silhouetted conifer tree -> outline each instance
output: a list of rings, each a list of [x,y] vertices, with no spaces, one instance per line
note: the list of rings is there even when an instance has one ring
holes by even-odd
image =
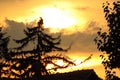
[[[45,33],[43,26],[43,20],[41,17],[39,23],[38,21],[38,26],[29,28],[28,26],[26,30],[24,30],[24,34],[27,36],[25,38],[18,40],[13,40],[17,43],[21,45],[20,46],[16,48],[15,48],[10,51],[11,61],[15,63],[14,64],[10,66],[11,73],[9,73],[17,78],[23,79],[25,78],[39,80],[44,80],[43,76],[45,75],[49,75],[49,73],[46,68],[47,64],[53,64],[55,67],[51,69],[56,70],[61,68],[65,68],[71,65],[75,65],[74,63],[67,58],[63,56],[57,55],[49,56],[51,55],[47,56],[46,55],[47,53],[57,51],[66,51],[70,48],[66,49],[64,49],[60,47],[57,46],[59,45],[61,40],[59,36],[55,38],[54,38],[48,34]],[[61,66],[55,63],[54,60],[62,60],[68,64]],[[30,50],[28,50],[24,49],[28,46],[29,46],[30,41],[31,42],[35,43],[34,44],[34,48]]]
[[[120,68],[120,1],[115,2],[113,4],[113,8],[111,8],[109,3],[107,1],[106,4],[103,4],[104,14],[105,12],[105,18],[107,21],[107,22],[109,29],[107,32],[102,32],[100,28],[100,31],[97,33],[98,35],[95,40],[95,42],[97,45],[98,50],[103,52],[105,53],[101,55],[102,59],[103,59],[102,64],[104,65],[106,72],[106,76],[107,80],[120,80],[116,75],[115,77],[115,72],[112,72],[112,70],[116,68]],[[107,55],[107,57],[104,56]]]

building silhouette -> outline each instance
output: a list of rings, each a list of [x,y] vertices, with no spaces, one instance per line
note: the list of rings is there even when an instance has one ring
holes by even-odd
[[[96,73],[95,73],[93,69],[89,69],[85,70],[80,70],[66,73],[59,73],[48,76],[50,77],[46,76],[44,77],[46,77],[45,80],[102,80],[102,79],[98,77]]]

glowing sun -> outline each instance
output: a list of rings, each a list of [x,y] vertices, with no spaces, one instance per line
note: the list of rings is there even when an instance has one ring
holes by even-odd
[[[70,16],[66,13],[63,11],[56,8],[45,8],[44,10],[43,8],[43,12],[44,26],[47,27],[58,28],[62,29],[60,28],[65,28],[76,24],[76,19]]]
[[[53,32],[58,32],[64,29],[64,32],[66,29],[66,32],[73,32],[77,30],[75,29],[82,31],[83,27],[84,28],[85,21],[84,17],[83,19],[81,15],[81,18],[77,18],[79,17],[75,15],[78,14],[74,12],[70,9],[66,10],[59,9],[61,8],[52,7],[48,7],[42,6],[44,7],[37,7],[30,9],[31,13],[32,14],[30,14],[25,18],[27,18],[25,22],[31,22],[35,20],[36,21],[38,21],[40,16],[41,17],[42,17],[44,21],[44,28],[50,28],[50,31]],[[23,19],[19,18],[19,20],[23,21]],[[76,25],[81,25],[78,27],[76,27]]]
[[[44,22],[44,27],[47,28],[54,28],[55,30],[55,28],[59,29],[66,28],[70,26],[72,26],[76,24],[77,24],[77,20],[72,16],[71,17],[71,13],[69,11],[65,11],[57,8],[52,7],[48,8],[44,7],[43,8],[37,7],[39,8],[34,8],[33,11],[35,12],[35,16],[36,14],[38,17],[38,15],[43,18]]]

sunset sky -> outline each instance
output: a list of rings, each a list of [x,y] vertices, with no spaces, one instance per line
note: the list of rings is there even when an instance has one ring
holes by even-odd
[[[96,48],[96,46],[93,40],[96,36],[96,33],[99,29],[101,27],[104,29],[106,29],[106,22],[105,22],[103,10],[102,5],[106,0],[0,0],[0,24],[1,26],[5,24],[6,24],[8,32],[8,34],[12,35],[12,38],[19,38],[24,36],[22,31],[26,26],[26,24],[32,21],[37,20],[40,18],[38,17],[43,17],[44,21],[44,27],[48,29],[49,27],[51,33],[55,35],[58,33],[56,32],[61,32],[62,34],[62,41],[61,46],[66,47],[70,46],[68,45],[72,43],[73,43],[72,46],[71,50],[66,53],[65,54],[74,59],[77,59],[77,63],[78,63],[86,58],[90,55],[93,54],[92,58],[87,62],[83,64],[78,66],[77,69],[82,69],[93,68],[98,75],[103,78],[104,78],[105,75],[103,66],[101,64],[101,60],[99,57],[100,53]],[[12,42],[11,41],[10,46],[12,46],[15,44]],[[110,2],[116,1],[114,0],[107,0]]]

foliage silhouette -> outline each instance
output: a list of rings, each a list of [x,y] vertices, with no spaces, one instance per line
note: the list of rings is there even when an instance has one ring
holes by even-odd
[[[43,20],[41,17],[40,19],[37,26],[35,27],[27,27],[25,31],[24,29],[24,35],[25,33],[26,37],[19,40],[14,39],[15,42],[21,46],[19,46],[15,48],[9,49],[8,50],[7,45],[9,41],[9,37],[3,38],[2,39],[3,33],[0,33],[0,49],[1,48],[3,47],[4,50],[1,52],[5,54],[5,58],[1,65],[0,70],[1,68],[1,75],[5,75],[6,79],[12,78],[17,79],[21,79],[40,80],[44,80],[44,75],[47,75],[52,74],[46,68],[47,65],[49,64],[53,64],[54,66],[54,68],[49,69],[51,70],[55,70],[59,69],[66,68],[71,65],[75,65],[75,63],[71,61],[68,57],[61,55],[51,55],[53,56],[47,55],[49,52],[62,51],[68,51],[68,50],[70,47],[66,49],[59,47],[57,46],[59,45],[61,40],[59,36],[55,38],[44,32],[43,24]],[[61,66],[54,62],[57,60],[61,60],[66,63],[65,65]],[[26,50],[26,47],[30,45],[28,44],[34,43],[34,48],[29,50]],[[3,46],[1,43],[4,42]],[[3,72],[4,68],[6,68],[5,71],[4,70]]]
[[[101,31],[101,29],[98,31],[97,36],[95,39],[95,43],[97,44],[97,47],[99,51],[104,52],[102,55],[99,56],[103,59],[102,64],[104,65],[106,72],[105,70],[106,74],[106,79],[109,80],[120,80],[120,77],[119,79],[116,75],[115,77],[115,72],[113,72],[113,69],[118,68],[120,68],[120,1],[115,1],[117,2],[113,2],[113,8],[110,7],[110,3],[106,2],[106,5],[104,2],[103,7],[105,15],[105,18],[107,22],[109,29],[108,31],[104,32]],[[106,56],[107,54],[107,58]]]
[[[0,27],[0,57],[1,59],[3,55],[4,57],[4,58],[8,59],[8,55],[7,54],[8,48],[7,48],[9,41],[9,37],[4,37],[6,33],[2,33],[2,27]]]
[[[7,62],[9,61],[10,57],[8,54],[8,49],[9,37],[5,37],[5,34],[7,34],[2,32],[2,27],[0,27],[0,76],[1,78],[3,71],[4,73],[8,70],[4,70],[3,67],[7,67],[10,66]]]

